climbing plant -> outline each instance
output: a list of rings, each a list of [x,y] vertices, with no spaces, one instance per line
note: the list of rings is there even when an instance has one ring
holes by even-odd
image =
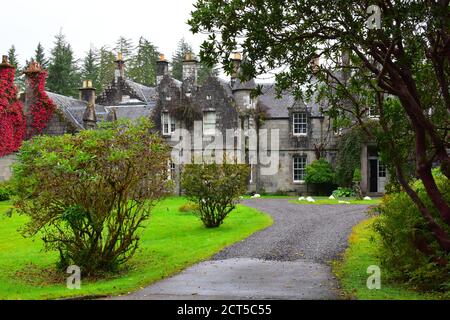
[[[17,89],[14,83],[15,70],[12,66],[8,64],[5,58],[0,67],[0,146],[0,157],[7,155],[16,151],[20,148],[25,135],[26,123],[23,113],[22,105],[17,97]]]
[[[32,105],[30,107],[30,113],[32,117],[32,121],[29,125],[31,130],[30,134],[32,135],[41,133],[46,128],[54,113],[56,109],[56,106],[53,102],[48,96],[45,91],[45,85],[47,77],[47,72],[42,70],[39,65],[33,64],[28,68],[27,76],[30,82],[30,85],[33,91]]]
[[[356,169],[360,169],[361,165],[361,150],[363,141],[362,134],[359,129],[352,129],[343,135],[340,140],[338,147],[339,152],[338,152],[336,168],[336,181],[339,186],[346,187],[352,187],[354,173]]]

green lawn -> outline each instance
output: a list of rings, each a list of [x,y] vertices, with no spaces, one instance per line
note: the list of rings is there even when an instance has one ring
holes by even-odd
[[[381,198],[374,198],[371,200],[357,200],[353,198],[346,198],[336,199],[332,200],[327,197],[312,197],[316,202],[299,201],[297,200],[289,201],[292,203],[306,205],[347,205],[344,203],[339,203],[339,201],[343,201],[350,202],[351,205],[377,205],[381,203]]]
[[[440,299],[445,298],[435,294],[427,294],[416,292],[407,288],[405,285],[395,284],[384,281],[388,275],[384,274],[381,267],[381,290],[369,290],[366,285],[369,274],[367,274],[367,268],[372,265],[381,266],[380,260],[377,255],[378,237],[371,227],[376,218],[372,218],[361,223],[354,227],[353,231],[349,239],[349,246],[344,255],[342,261],[335,262],[333,269],[340,281],[344,293],[350,298],[354,298],[364,300],[417,300]]]
[[[270,226],[273,222],[269,216],[251,208],[240,206],[226,219],[224,224],[219,229],[206,229],[198,218],[190,213],[179,213],[178,208],[187,201],[182,198],[170,198],[160,203],[154,210],[149,225],[142,234],[140,250],[129,263],[129,270],[114,278],[91,283],[82,281],[82,290],[70,290],[66,288],[64,276],[53,271],[58,257],[56,253],[43,252],[41,239],[25,239],[16,231],[28,221],[25,217],[14,214],[11,219],[4,214],[10,207],[10,203],[0,201],[0,299],[50,299],[79,296],[115,295],[127,293],[133,291],[176,273],[193,264],[208,258],[225,247],[244,239],[257,231]]]

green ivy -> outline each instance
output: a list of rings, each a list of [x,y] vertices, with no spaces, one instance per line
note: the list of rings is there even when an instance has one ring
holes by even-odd
[[[355,170],[360,169],[361,165],[361,150],[363,142],[362,133],[357,129],[353,129],[342,136],[340,141],[338,145],[338,152],[336,168],[336,181],[339,186],[346,187],[351,187],[353,181]]]

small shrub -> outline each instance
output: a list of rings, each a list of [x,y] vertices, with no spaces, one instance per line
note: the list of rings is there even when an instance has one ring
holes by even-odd
[[[310,185],[313,185],[316,189],[315,191],[320,194],[326,194],[332,191],[334,187],[335,174],[331,164],[324,159],[320,159],[313,162],[306,167],[306,175],[305,182]]]
[[[420,289],[427,290],[448,290],[450,286],[450,256],[440,250],[436,240],[427,227],[427,223],[413,202],[405,192],[399,192],[384,196],[382,204],[377,209],[381,215],[374,225],[375,231],[380,235],[381,239],[380,257],[384,266],[395,279],[407,282]],[[416,181],[412,185],[435,219],[446,232],[450,235],[450,227],[443,222],[428,196],[421,181]],[[450,183],[444,175],[435,172],[436,183],[447,201],[450,202]],[[435,253],[426,255],[419,248],[425,244]]]
[[[336,198],[347,198],[354,197],[355,195],[355,191],[351,188],[347,188],[339,187],[337,190],[333,191],[332,195]]]
[[[248,165],[228,164],[229,163],[219,164],[214,163],[212,164],[193,164],[185,166],[182,176],[182,187],[187,197],[198,206],[197,212],[204,225],[208,228],[214,228],[219,227],[230,212],[235,209],[235,205],[239,202],[239,198],[246,190],[250,171]]]
[[[10,200],[13,194],[12,188],[9,182],[0,182],[0,201],[5,201]]]

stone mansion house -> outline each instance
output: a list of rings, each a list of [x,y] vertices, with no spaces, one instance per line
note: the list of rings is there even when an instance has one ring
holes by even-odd
[[[251,165],[251,176],[249,180],[249,191],[283,192],[294,194],[306,194],[309,188],[304,182],[306,166],[320,156],[334,164],[337,154],[337,144],[340,136],[332,130],[332,120],[321,112],[327,107],[296,100],[290,92],[284,92],[280,99],[276,94],[274,84],[262,83],[262,95],[252,99],[252,91],[257,85],[254,80],[243,83],[238,78],[239,65],[241,61],[241,54],[234,54],[235,71],[227,81],[215,76],[209,76],[201,86],[197,84],[198,62],[192,54],[186,55],[183,65],[183,81],[176,80],[169,73],[169,63],[162,54],[157,64],[157,87],[148,87],[127,79],[125,61],[120,53],[117,60],[114,80],[97,96],[91,82],[85,80],[80,91],[80,100],[48,92],[49,96],[59,109],[59,116],[54,116],[43,133],[53,135],[58,135],[93,128],[98,121],[111,121],[122,118],[135,119],[139,117],[150,117],[170,145],[176,146],[173,135],[180,129],[188,130],[194,135],[194,125],[188,120],[195,120],[201,124],[203,142],[199,149],[192,144],[190,152],[202,155],[205,147],[217,131],[225,137],[230,129],[244,132],[241,143],[234,142],[237,153],[241,153],[242,158],[248,161],[249,138],[248,133],[251,129],[264,130],[277,130],[279,134],[279,161],[276,175],[261,175],[264,164]],[[387,176],[385,167],[380,163],[375,145],[364,145],[361,151],[362,190],[366,194],[375,194],[384,192]],[[180,166],[174,163],[170,163],[171,178],[177,181],[177,192],[181,192],[179,185]],[[257,121],[252,110],[259,110],[264,113],[263,121]],[[22,98],[27,109],[27,91]],[[0,180],[2,180],[1,163],[8,160],[0,159]],[[271,153],[271,142],[268,142],[267,154]],[[182,149],[175,152],[183,153],[187,151]],[[8,174],[3,173],[3,179]]]

